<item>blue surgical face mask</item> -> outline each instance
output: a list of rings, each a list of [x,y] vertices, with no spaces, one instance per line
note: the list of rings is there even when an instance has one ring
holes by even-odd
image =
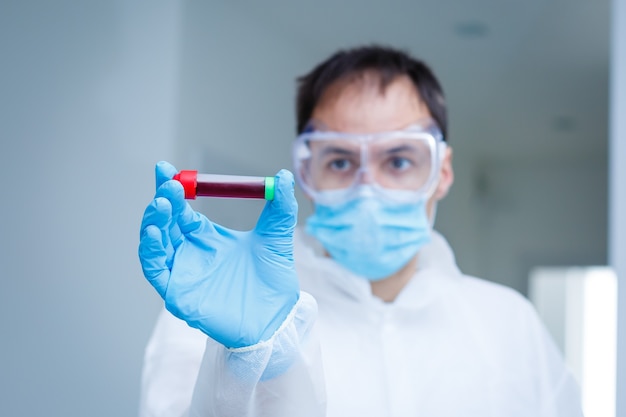
[[[315,214],[307,219],[306,231],[320,241],[332,258],[352,272],[373,281],[385,278],[399,270],[415,256],[422,246],[430,241],[431,229],[424,201],[403,204],[393,203],[375,196],[365,196],[334,206],[315,205]]]

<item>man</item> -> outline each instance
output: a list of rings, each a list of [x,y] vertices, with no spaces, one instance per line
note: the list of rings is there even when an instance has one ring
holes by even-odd
[[[177,170],[166,162],[157,164],[157,194],[144,215],[139,252],[145,276],[165,300],[165,308],[146,351],[141,408],[142,416],[481,416],[581,416],[577,387],[530,304],[513,290],[461,274],[443,237],[432,230],[436,203],[446,195],[453,182],[452,151],[446,143],[446,108],[439,82],[425,64],[396,49],[365,47],[336,53],[300,80],[298,95],[298,137],[294,144],[294,170],[299,184],[316,207],[303,230],[295,229],[297,210],[290,172],[278,172],[276,198],[267,203],[254,231],[234,232],[211,222],[184,203],[182,185],[170,180]]]

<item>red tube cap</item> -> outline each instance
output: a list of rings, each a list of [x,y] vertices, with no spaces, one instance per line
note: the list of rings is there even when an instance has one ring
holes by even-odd
[[[182,170],[174,175],[173,179],[179,181],[183,185],[185,197],[187,199],[196,199],[197,177],[198,171],[194,170]]]

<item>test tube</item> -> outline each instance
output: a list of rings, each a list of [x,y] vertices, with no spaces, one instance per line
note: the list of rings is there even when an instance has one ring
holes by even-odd
[[[186,199],[194,199],[198,196],[220,197],[227,198],[248,198],[273,200],[275,189],[275,181],[274,177],[247,176],[229,175],[209,174],[203,174],[193,170],[182,170],[172,177],[181,183],[184,189]]]

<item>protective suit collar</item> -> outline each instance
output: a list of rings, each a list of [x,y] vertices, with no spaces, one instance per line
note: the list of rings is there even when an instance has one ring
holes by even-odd
[[[372,295],[371,288],[369,281],[354,274],[337,263],[331,258],[325,255],[322,246],[312,237],[306,234],[302,228],[296,228],[294,236],[294,254],[302,289],[313,294],[316,298],[340,295],[377,310],[420,310],[438,298],[440,294],[444,293],[447,286],[453,285],[462,275],[456,264],[453,252],[444,237],[437,232],[433,230],[431,242],[424,246],[418,254],[418,266],[414,276],[392,303],[386,303]]]

